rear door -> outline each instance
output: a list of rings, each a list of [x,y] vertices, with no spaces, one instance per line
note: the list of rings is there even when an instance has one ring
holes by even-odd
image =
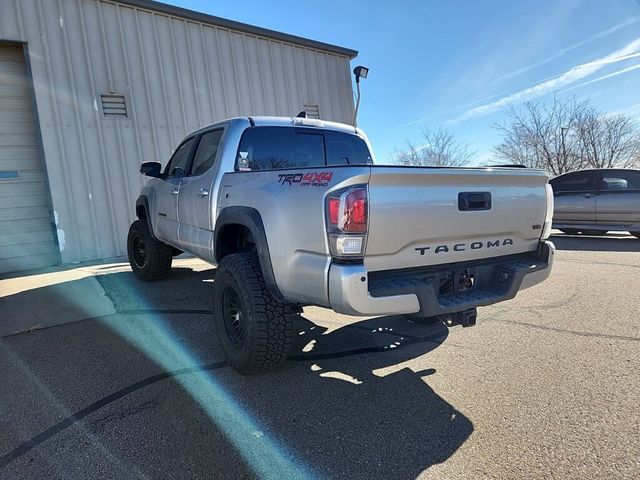
[[[224,132],[223,127],[202,134],[199,138],[197,146],[187,175],[182,178],[178,200],[179,241],[182,248],[204,259],[213,260],[213,222],[212,213],[216,210],[213,204],[216,200],[213,183],[216,177],[217,167],[216,161]]]
[[[551,180],[550,183],[554,191],[554,208],[553,225],[592,225],[596,223],[596,198],[598,194],[598,187],[601,177],[599,171],[595,170],[589,170],[565,174]]]
[[[603,170],[600,192],[597,198],[596,209],[597,224],[601,225],[619,226],[622,228],[640,221],[640,171],[628,170]]]
[[[365,255],[365,265],[372,271],[412,267],[482,259],[530,251],[537,248],[546,212],[546,190],[547,176],[541,171],[525,169],[491,169],[404,167],[379,167],[373,166],[369,182],[369,231]]]
[[[164,179],[158,182],[156,189],[152,210],[152,220],[154,223],[154,231],[158,238],[173,245],[178,245],[178,199],[180,183],[182,179],[186,174],[194,144],[195,138],[191,137],[184,141],[177,149],[167,165],[164,172]]]

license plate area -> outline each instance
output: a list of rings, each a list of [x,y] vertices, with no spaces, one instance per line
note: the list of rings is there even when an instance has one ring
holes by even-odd
[[[440,274],[439,285],[439,296],[449,295],[466,291],[473,290],[476,284],[475,270],[469,268],[465,269],[443,272]]]

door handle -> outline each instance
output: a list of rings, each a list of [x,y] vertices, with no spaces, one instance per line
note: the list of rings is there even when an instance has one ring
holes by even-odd
[[[209,191],[207,189],[203,188],[201,188],[199,194],[200,197],[205,197],[209,195]]]
[[[597,195],[593,194],[590,193],[588,194],[583,195],[583,198],[591,198]]]
[[[172,189],[171,193],[172,195],[176,195],[178,194],[178,190],[179,189],[176,188]]]

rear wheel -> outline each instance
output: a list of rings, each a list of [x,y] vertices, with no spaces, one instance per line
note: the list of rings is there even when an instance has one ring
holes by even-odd
[[[127,242],[127,249],[129,262],[134,273],[138,278],[144,281],[155,281],[166,277],[170,272],[172,260],[172,247],[153,239],[148,229],[146,221],[140,219],[133,222],[129,230]]]
[[[629,233],[634,236],[638,238],[640,238],[640,231],[630,231]]]
[[[214,307],[214,321],[216,336],[229,364],[242,374],[250,374],[275,368],[286,359],[292,340],[292,317],[288,312],[285,304],[274,298],[266,286],[256,253],[239,253],[225,256],[220,263],[215,278]]]
[[[570,235],[576,235],[580,232],[578,230],[574,229],[561,229],[559,230],[565,234]]]

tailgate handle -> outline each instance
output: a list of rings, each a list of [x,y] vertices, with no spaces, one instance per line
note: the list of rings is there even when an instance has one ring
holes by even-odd
[[[460,211],[472,211],[491,210],[491,196],[490,192],[460,192],[458,195],[458,207]]]

